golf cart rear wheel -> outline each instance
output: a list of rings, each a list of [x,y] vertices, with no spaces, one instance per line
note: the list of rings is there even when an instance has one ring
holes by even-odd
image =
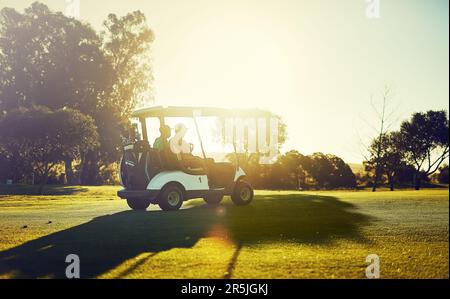
[[[205,202],[209,205],[215,206],[213,205],[219,205],[223,199],[223,196],[221,195],[210,195],[205,197],[204,198]]]
[[[234,204],[240,206],[244,206],[250,204],[252,201],[254,196],[254,192],[252,186],[248,183],[244,181],[240,181],[238,182],[237,182],[232,195],[231,194],[231,198]]]
[[[184,195],[182,190],[177,186],[173,185],[168,185],[170,186],[165,187],[158,198],[159,200],[159,205],[162,210],[167,211],[176,211],[180,209],[183,203],[184,199]]]
[[[127,199],[127,202],[130,208],[134,210],[143,211],[145,211],[150,205],[150,201],[145,199],[129,198],[131,199]]]

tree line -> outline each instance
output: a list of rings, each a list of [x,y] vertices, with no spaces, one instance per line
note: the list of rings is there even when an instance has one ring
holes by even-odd
[[[305,156],[294,149],[280,156],[273,165],[259,165],[259,156],[242,154],[238,156],[239,164],[248,173],[248,178],[256,188],[267,189],[279,189],[298,190],[319,189],[360,188],[371,187],[374,192],[381,186],[387,185],[392,191],[397,187],[412,187],[419,191],[424,182],[445,184],[449,183],[449,168],[447,163],[449,156],[449,121],[447,111],[440,110],[413,114],[410,119],[403,121],[398,131],[386,131],[382,129],[380,134],[373,138],[368,148],[369,156],[363,163],[364,171],[355,173],[341,158],[334,155],[319,153]],[[235,163],[237,157],[232,153],[227,158]]]
[[[423,182],[431,179],[433,175],[440,171],[442,175],[440,179],[441,182],[449,184],[445,180],[445,170],[448,174],[448,165],[443,164],[449,159],[449,121],[447,111],[430,111],[420,113],[414,113],[410,119],[403,121],[398,131],[383,132],[374,138],[371,143],[369,149],[370,156],[364,163],[366,172],[373,191],[376,191],[378,186],[387,181],[391,190],[394,190],[396,184],[408,182],[418,191],[421,187]]]
[[[343,159],[332,154],[315,153],[311,155],[304,155],[294,149],[284,154],[279,156],[274,164],[259,164],[259,155],[233,154],[228,155],[229,160],[235,162],[239,158],[239,165],[246,173],[250,182],[258,189],[298,190],[319,189],[337,189],[341,188],[345,189],[357,187],[357,182],[356,177],[349,165],[345,163]]]
[[[331,154],[326,154],[318,152],[311,155],[304,155],[295,150],[292,150],[284,154],[280,155],[274,164],[266,165],[258,163],[256,156],[239,155],[239,164],[245,171],[248,176],[248,180],[258,189],[287,190],[321,190],[344,189],[352,189],[374,187],[374,169],[365,162],[365,169],[361,171],[354,170],[341,158]],[[395,166],[395,172],[386,167],[382,172],[377,182],[375,191],[380,187],[388,186],[393,192],[396,186],[400,188],[417,188],[415,179],[417,176],[415,167],[404,162],[398,166]],[[423,170],[420,171],[421,181],[429,186],[436,186],[436,184],[449,185],[449,166],[445,164],[428,176]],[[229,160],[234,162],[236,159],[234,154],[229,154]]]
[[[62,164],[69,184],[97,185],[113,180],[114,173],[107,171],[120,158],[121,144],[121,134],[128,129],[130,112],[136,104],[149,96],[151,89],[152,75],[149,63],[149,48],[155,36],[146,23],[145,15],[138,11],[119,17],[111,13],[104,22],[102,32],[97,32],[90,25],[51,10],[44,4],[35,2],[21,13],[11,8],[3,8],[0,12],[0,179],[10,178],[17,182],[35,181],[45,185],[49,175]]]

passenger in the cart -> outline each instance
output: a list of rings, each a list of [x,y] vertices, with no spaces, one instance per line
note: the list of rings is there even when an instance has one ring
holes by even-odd
[[[187,142],[183,139],[186,134],[188,130],[184,124],[180,123],[175,126],[175,135],[170,141],[170,149],[176,156],[181,165],[190,169],[203,169],[204,163],[202,159],[198,157],[192,156],[193,148],[193,144]]]
[[[175,135],[170,141],[170,147],[171,151],[179,157],[183,154],[191,154],[192,150],[192,144],[189,143],[184,140],[184,138],[188,130],[188,129],[184,124],[180,123],[175,126]]]
[[[168,139],[170,138],[171,134],[171,128],[168,126],[166,125],[162,125],[160,129],[160,137],[159,137],[154,141],[153,148],[161,152],[169,148],[169,143]]]

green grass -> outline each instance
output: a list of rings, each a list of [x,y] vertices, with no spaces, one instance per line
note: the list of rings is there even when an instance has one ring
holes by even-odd
[[[183,210],[173,213],[161,212],[156,206],[147,212],[130,212],[126,203],[115,196],[118,187],[49,187],[45,196],[34,196],[34,189],[1,186],[0,194],[23,194],[19,195],[0,195],[0,278],[53,278],[64,277],[66,256],[73,253],[81,256],[81,277],[120,278],[365,278],[366,256],[376,253],[381,258],[381,278],[449,278],[449,190],[437,190],[382,192],[373,193],[364,191],[293,192],[257,191],[254,203],[247,207],[235,207],[228,199],[218,208],[207,207],[199,200],[186,203]]]

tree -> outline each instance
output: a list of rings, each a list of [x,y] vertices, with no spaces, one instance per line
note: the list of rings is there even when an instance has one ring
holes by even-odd
[[[328,155],[328,158],[333,166],[334,169],[330,177],[330,184],[331,188],[339,188],[343,187],[348,188],[355,188],[357,184],[356,181],[356,177],[349,165],[345,163],[343,159],[334,155]]]
[[[97,150],[88,152],[83,158],[81,180],[82,184],[102,184],[98,171],[102,164],[108,164],[116,162],[120,158],[121,146],[121,134],[125,132],[129,126],[129,120],[133,108],[140,103],[151,97],[151,84],[153,80],[150,64],[149,50],[154,38],[153,33],[146,23],[146,19],[143,13],[137,11],[128,14],[123,17],[118,17],[114,14],[110,14],[104,24],[105,30],[101,34],[103,44],[102,48],[113,70],[114,76],[114,81],[105,101],[101,101],[99,108],[92,114],[99,128],[100,146]]]
[[[22,13],[10,8],[3,8],[0,12],[0,111],[9,111],[23,107],[31,107],[35,105],[45,106],[54,110],[65,108],[72,108],[78,110],[94,119],[100,138],[100,145],[96,150],[90,151],[81,157],[82,184],[97,184],[102,183],[98,176],[100,167],[118,161],[121,148],[121,134],[128,125],[131,111],[137,102],[150,93],[150,84],[152,80],[150,69],[149,48],[154,36],[146,23],[145,16],[138,11],[121,18],[111,14],[105,23],[106,31],[100,35],[87,24],[48,9],[46,5],[35,2]],[[68,176],[72,171],[72,161],[69,157],[65,162]]]
[[[349,165],[345,163],[342,159],[334,155],[326,155],[322,153],[314,153],[313,155],[307,156],[307,159],[302,159],[302,167],[307,173],[310,176],[314,179],[318,187],[330,189],[335,188],[352,188],[356,187],[356,178]]]
[[[438,182],[442,184],[449,184],[449,167],[448,165],[444,165],[444,166],[440,168],[440,171],[438,175]]]
[[[371,159],[365,162],[366,171],[374,173],[374,172],[378,171],[378,180],[380,180],[382,175],[386,175],[390,186],[390,190],[394,191],[395,184],[399,172],[407,166],[404,160],[404,154],[399,146],[400,134],[399,132],[391,132],[374,139],[369,149]]]
[[[414,113],[411,119],[402,123],[399,138],[399,146],[404,153],[408,162],[415,167],[414,183],[416,191],[420,189],[422,180],[435,173],[441,165],[449,156],[449,119],[446,111],[429,111],[425,113]]]
[[[306,177],[306,173],[302,165],[307,158],[296,150],[292,150],[283,155],[279,157],[276,163],[276,169],[281,173],[275,176],[279,178],[283,186],[290,189],[301,190],[299,189],[305,188],[306,183],[305,181]]]
[[[415,171],[415,167],[405,161],[404,163],[397,172],[396,177],[396,183],[406,185],[411,185],[412,179],[414,177]]]
[[[139,11],[135,11],[122,17],[112,14],[108,15],[107,20],[103,23],[106,30],[102,32],[102,36],[104,45],[103,48],[113,67],[116,76],[116,80],[110,98],[119,109],[118,113],[123,117],[129,117],[132,109],[138,104],[149,100],[151,94],[149,93],[153,79],[152,72],[150,65],[150,46],[154,39],[154,34],[147,24],[145,15]]]
[[[76,110],[70,109],[60,109],[53,112],[49,108],[34,106],[30,108],[21,108],[13,110],[5,114],[0,117],[0,148],[5,156],[20,160],[31,166],[33,170],[38,176],[40,185],[38,193],[42,193],[44,185],[46,185],[50,171],[58,164],[68,158],[77,159],[85,152],[93,149],[98,146],[98,136],[94,121],[91,117],[87,116]]]
[[[6,8],[2,9],[0,15],[0,50],[4,72],[0,74],[0,90],[3,100],[0,104],[0,110],[8,111],[22,107],[43,106],[53,109],[61,109],[66,107],[76,109],[95,118],[98,127],[102,128],[103,123],[99,121],[97,117],[98,111],[106,112],[102,102],[107,102],[108,95],[111,91],[115,76],[112,67],[102,49],[102,40],[91,27],[73,18],[66,17],[62,13],[50,11],[46,5],[35,2],[21,14],[12,9]],[[67,157],[65,163],[68,182],[73,183],[72,159]],[[111,137],[105,136],[106,140]]]
[[[45,106],[52,109],[59,109],[65,107],[73,108],[89,114],[96,109],[102,97],[106,101],[113,82],[114,72],[102,50],[102,40],[91,27],[75,19],[66,17],[62,13],[50,11],[46,5],[35,2],[21,14],[13,9],[5,8],[0,11],[0,53],[2,53],[2,70],[0,84],[0,88],[2,95],[1,109],[6,111],[23,107],[30,107],[34,105]]]
[[[385,149],[382,147],[384,146],[383,137],[388,133],[389,129],[393,122],[392,119],[392,112],[388,111],[389,102],[390,102],[393,96],[393,93],[390,87],[386,86],[385,87],[381,94],[382,101],[381,102],[381,109],[377,109],[373,103],[371,102],[373,110],[374,110],[378,119],[379,123],[376,128],[373,128],[377,135],[375,136],[374,140],[378,140],[376,142],[372,141],[372,143],[368,146],[370,157],[365,157],[365,161],[370,161],[370,168],[373,173],[372,191],[375,192],[378,186],[379,180],[381,179],[383,170],[382,169],[382,156]]]

